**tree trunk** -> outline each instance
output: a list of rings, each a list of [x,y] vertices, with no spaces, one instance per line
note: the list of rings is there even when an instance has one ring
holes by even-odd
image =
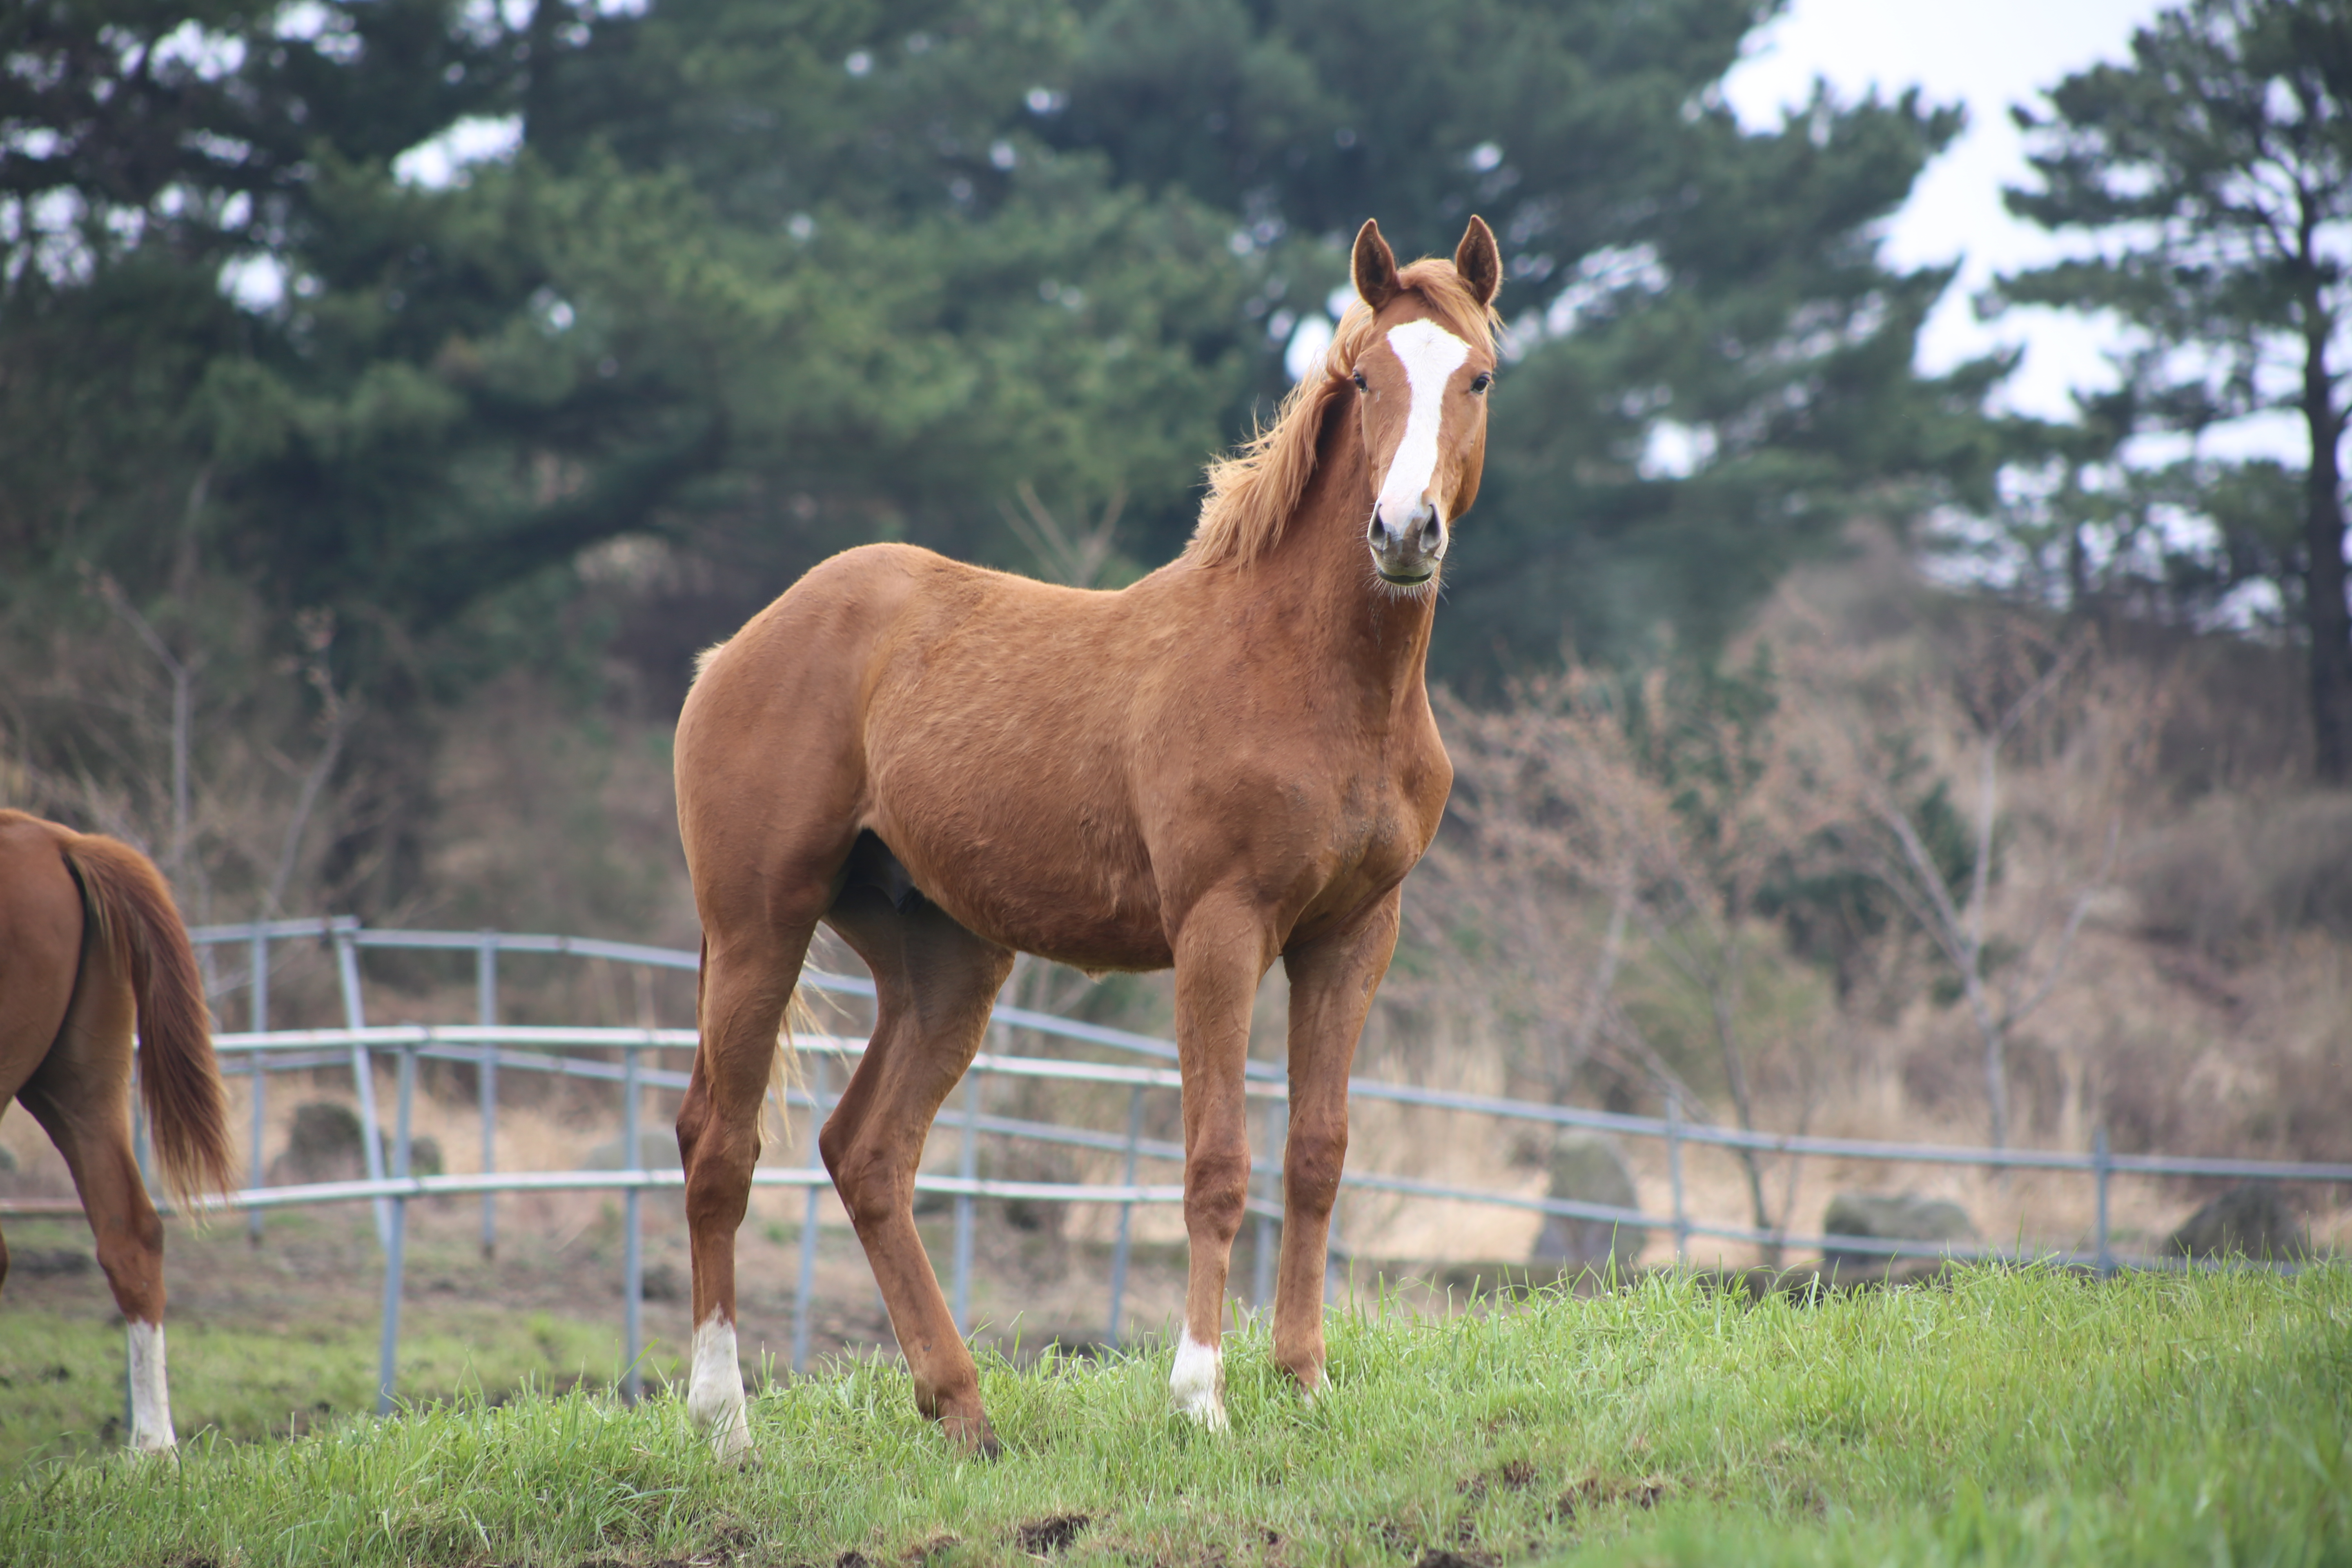
[[[2326,346],[2332,318],[2325,312],[2308,310],[2303,407],[2311,441],[2304,539],[2306,565],[2305,615],[2310,641],[2309,660],[2310,698],[2315,743],[2315,770],[2320,781],[2332,785],[2352,784],[2352,611],[2347,611],[2344,552],[2346,531],[2338,451],[2346,420],[2335,406]]]
[[[1757,1131],[1736,1021],[1738,1004],[1740,951],[1736,941],[1727,944],[1730,953],[1728,973],[1719,972],[1709,977],[1709,997],[1719,1050],[1724,1063],[1727,1083],[1741,1131],[1751,1132]],[[1748,1184],[1754,1228],[1760,1231],[1774,1230],[1757,1152],[1743,1147],[1737,1152]],[[1781,1262],[1782,1249],[1778,1242],[1765,1244],[1762,1248],[1765,1262],[1777,1268]]]
[[[1989,1105],[1990,1109],[1990,1128],[1991,1146],[1998,1150],[2006,1150],[2009,1137],[2008,1121],[2009,1102],[2005,1067],[2005,1040],[2001,1029],[1996,1025],[1983,1027],[1985,1052],[1984,1065]]]

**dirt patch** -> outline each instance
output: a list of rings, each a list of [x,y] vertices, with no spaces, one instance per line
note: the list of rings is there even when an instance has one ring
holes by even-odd
[[[7,1273],[11,1279],[49,1279],[83,1276],[90,1273],[95,1266],[91,1253],[69,1247],[31,1249],[11,1253]]]
[[[1562,1492],[1551,1510],[1556,1521],[1572,1520],[1580,1511],[1608,1503],[1629,1502],[1642,1509],[1654,1509],[1668,1489],[1669,1483],[1663,1476],[1633,1480],[1602,1480],[1589,1477]]]
[[[1014,1542],[1022,1552],[1032,1556],[1051,1556],[1068,1547],[1092,1522],[1090,1516],[1076,1513],[1053,1516],[1022,1525],[1015,1531]]]

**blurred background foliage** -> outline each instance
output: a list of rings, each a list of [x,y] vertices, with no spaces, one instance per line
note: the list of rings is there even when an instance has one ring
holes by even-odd
[[[1122,582],[1173,555],[1191,530],[1202,460],[1265,413],[1327,330],[1354,227],[1376,216],[1404,254],[1446,250],[1474,211],[1503,239],[1509,342],[1482,499],[1451,571],[1433,669],[1475,703],[1562,657],[1618,668],[1712,659],[1791,565],[1841,548],[1855,521],[1966,523],[1943,546],[2002,555],[2043,604],[2113,602],[2123,576],[2164,615],[2192,618],[2251,576],[2293,577],[2297,476],[2263,466],[2118,473],[2123,444],[2171,405],[2147,375],[2062,426],[1988,414],[2004,360],[1920,374],[1916,334],[1951,273],[1891,267],[1877,236],[1962,120],[1917,98],[1814,100],[1767,131],[1742,130],[1718,86],[1773,5],[1765,0],[26,0],[0,16],[0,611],[22,679],[6,697],[15,765],[32,779],[138,782],[90,742],[63,650],[137,620],[201,710],[291,679],[278,772],[334,805],[299,882],[340,907],[390,910],[425,888],[437,736],[481,692],[527,674],[546,703],[667,718],[692,658],[828,552],[887,537],[1018,570],[1060,570],[1039,539],[1092,528],[1094,580]],[[2084,223],[2086,124],[2112,100],[2144,117],[2149,98],[2082,89],[2050,138],[2041,220]],[[2214,545],[2135,567],[2134,531],[2159,506],[2221,517]],[[2019,299],[2060,303],[2064,278],[2020,280]]]
[[[1992,366],[1930,382],[1910,371],[1915,328],[1945,279],[1887,271],[1870,237],[1958,121],[1913,101],[1817,106],[1774,134],[1742,134],[1714,90],[1759,13],[1748,3],[1359,5],[658,2],[635,9],[394,0],[273,5],[52,2],[16,8],[5,29],[10,214],[4,551],[13,604],[40,599],[84,561],[103,563],[142,603],[189,567],[234,574],[275,615],[334,608],[350,679],[373,687],[402,642],[436,690],[514,656],[495,623],[545,611],[530,586],[608,539],[660,541],[677,585],[616,630],[661,681],[825,552],[889,536],[1015,567],[1031,563],[1002,514],[1017,485],[1082,513],[1123,496],[1124,551],[1139,566],[1167,558],[1188,534],[1201,462],[1280,394],[1286,342],[1344,279],[1344,239],[1376,215],[1406,253],[1444,250],[1475,209],[1505,237],[1516,351],[1486,500],[1439,663],[1459,673],[1558,653],[1564,629],[1589,654],[1637,650],[1667,621],[1704,641],[1870,495],[1901,485],[1979,494],[1991,471],[1978,405]],[[454,132],[510,136],[516,151],[433,185],[402,161]]]

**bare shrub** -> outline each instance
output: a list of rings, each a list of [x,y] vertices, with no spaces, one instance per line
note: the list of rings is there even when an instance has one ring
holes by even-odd
[[[0,664],[12,673],[0,686],[0,801],[125,839],[151,855],[171,880],[184,914],[193,921],[316,908],[323,845],[333,837],[347,804],[330,784],[354,706],[332,675],[333,618],[320,612],[278,627],[263,624],[242,592],[220,583],[198,582],[148,616],[107,578],[92,575],[86,603],[37,628],[0,629]]]
[[[1454,830],[1434,847],[1409,900],[1416,934],[1476,976],[1517,1080],[1557,1102],[1598,1069],[1622,1075],[1702,1116],[1719,1093],[1740,1127],[1756,1129],[1761,1072],[1809,1105],[1820,1079],[1798,1036],[1818,1036],[1825,998],[1788,959],[1777,929],[1759,912],[1762,890],[1824,826],[1784,744],[1768,665],[1738,672],[1686,666],[1628,684],[1578,667],[1517,683],[1508,707],[1483,710],[1441,694],[1440,705],[1455,765]],[[1762,1161],[1742,1151],[1753,1226],[1776,1228]],[[1701,1069],[1717,1092],[1701,1092],[1690,1080]]]
[[[2326,791],[2276,799],[2222,797],[2210,800],[2186,820],[2161,832],[2137,858],[2130,880],[2148,935],[2185,943],[2219,959],[2243,961],[2262,945],[2298,931],[2313,929],[2352,939],[2352,792]]]
[[[1787,645],[1808,784],[1828,799],[1835,852],[1888,889],[1941,958],[1976,1032],[1991,1144],[2007,1146],[2011,1110],[2012,1036],[2061,983],[2087,914],[2104,891],[2119,848],[2124,809],[2155,733],[2164,693],[2105,660],[2097,645],[2080,634],[2063,638],[2024,614],[1980,609],[1918,646],[1869,651],[1839,645],[1816,624]],[[2046,784],[2005,811],[2000,789],[2005,766],[2036,766]]]

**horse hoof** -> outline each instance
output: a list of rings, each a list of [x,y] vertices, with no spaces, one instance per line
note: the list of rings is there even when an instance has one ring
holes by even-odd
[[[1229,1430],[1229,1420],[1222,1400],[1212,1395],[1206,1398],[1179,1399],[1176,1406],[1179,1412],[1209,1432],[1222,1434]]]
[[[733,1422],[711,1431],[709,1441],[714,1460],[722,1467],[740,1468],[749,1465],[751,1456],[751,1445],[746,1425],[739,1415]]]
[[[1229,1426],[1223,1398],[1223,1385],[1221,1350],[1196,1342],[1187,1332],[1179,1344],[1170,1382],[1171,1400],[1177,1410],[1212,1432],[1224,1432]]]
[[[944,1435],[971,1457],[992,1461],[1002,1455],[1002,1445],[993,1432],[992,1425],[983,1414],[971,1416],[942,1416],[940,1423]]]
[[[725,1468],[741,1468],[751,1459],[751,1448],[744,1405],[740,1396],[731,1405],[722,1405],[716,1409],[697,1409],[690,1399],[689,1415],[695,1425],[706,1433],[714,1461]]]

